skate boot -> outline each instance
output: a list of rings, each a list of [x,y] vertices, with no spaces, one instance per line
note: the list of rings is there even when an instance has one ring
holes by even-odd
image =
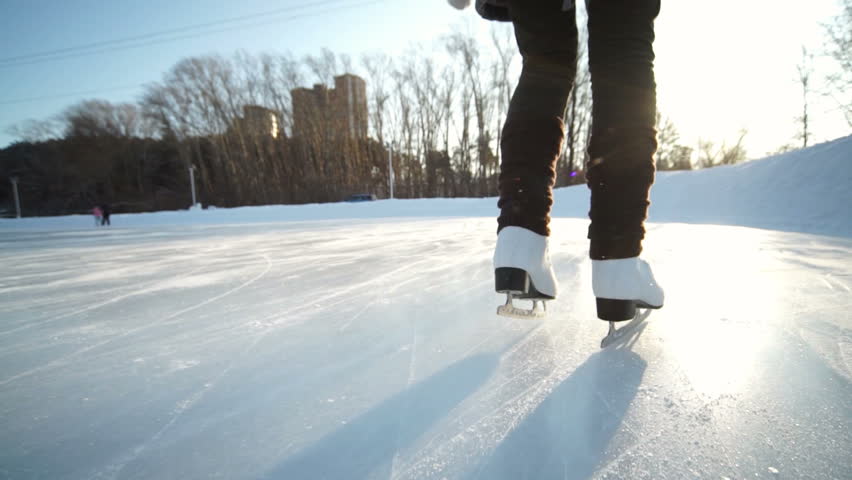
[[[500,230],[494,255],[495,289],[497,293],[505,293],[507,297],[505,305],[498,307],[496,314],[516,318],[532,318],[544,316],[546,310],[545,301],[555,299],[557,291],[555,277],[549,257],[548,244],[548,237],[536,233],[523,227],[509,226]],[[516,308],[512,303],[514,299],[532,300],[533,304],[531,309]]]
[[[609,322],[609,332],[600,345],[605,346],[636,325],[629,325],[619,329],[615,329],[616,322],[634,320],[631,324],[639,323],[645,317],[637,317],[637,309],[660,309],[664,302],[664,293],[662,288],[658,285],[648,264],[637,257],[608,260],[592,260],[592,277],[593,291],[596,297],[597,314],[599,319]]]

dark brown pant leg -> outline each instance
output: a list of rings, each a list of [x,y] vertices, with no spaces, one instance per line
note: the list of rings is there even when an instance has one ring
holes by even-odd
[[[543,235],[549,235],[549,216],[552,204],[552,188],[555,183],[555,164],[561,149],[564,133],[563,121],[565,108],[572,88],[576,68],[577,32],[574,8],[563,12],[563,0],[511,0],[509,7],[516,38],[523,60],[522,73],[511,101],[501,140],[502,157],[499,184],[500,199],[498,205],[501,211],[498,221],[498,231],[507,226],[519,226]]]
[[[591,197],[589,238],[591,242],[589,255],[594,259],[624,258],[640,255],[649,200],[649,191],[654,179],[655,169],[653,156],[656,150],[656,88],[653,67],[654,20],[660,10],[660,0],[588,0],[589,56],[593,95],[593,125],[586,174]]]

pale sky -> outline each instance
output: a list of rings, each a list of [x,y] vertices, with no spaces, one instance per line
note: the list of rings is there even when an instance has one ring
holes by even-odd
[[[802,45],[817,54],[823,50],[824,38],[820,23],[828,21],[838,10],[836,0],[784,1],[760,0],[737,1],[733,0],[681,0],[663,2],[663,8],[657,22],[656,63],[659,110],[673,119],[684,139],[735,140],[739,129],[747,128],[746,142],[750,156],[758,156],[793,141],[799,126],[794,120],[802,111],[802,92],[796,68],[802,57]],[[835,104],[814,92],[810,97],[810,112],[814,141],[824,141],[852,133]],[[826,59],[815,58],[815,66],[822,67]],[[814,74],[815,88],[819,74]]]
[[[453,25],[468,24],[484,35],[490,23],[479,19],[472,9],[460,13],[441,0],[314,0],[310,1],[255,0],[148,0],[144,2],[87,0],[0,0],[0,59],[110,40],[276,10],[282,13],[250,20],[251,27],[138,47],[27,65],[9,66],[0,61],[0,148],[13,140],[5,131],[8,126],[29,118],[44,119],[85,98],[103,98],[115,102],[136,100],[144,84],[157,80],[182,57],[212,53],[289,51],[298,56],[318,53],[322,47],[357,58],[363,53],[380,51],[396,56],[411,48],[429,55],[439,36],[450,32]],[[787,143],[793,143],[802,104],[796,69],[803,45],[818,54],[824,43],[820,23],[839,10],[835,0],[783,1],[757,0],[665,0],[657,24],[657,70],[659,110],[672,119],[681,134],[682,142],[693,147],[699,137],[717,142],[734,140],[740,128],[747,129],[746,145],[751,157],[758,157]],[[834,106],[813,93],[811,107],[813,142],[849,135],[849,128]]]

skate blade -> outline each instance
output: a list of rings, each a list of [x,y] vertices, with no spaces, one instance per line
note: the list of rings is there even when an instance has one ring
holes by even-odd
[[[497,308],[497,314],[506,317],[520,319],[533,319],[545,317],[546,313],[543,309],[537,307],[532,309],[524,309],[509,305],[502,305]]]
[[[637,315],[623,327],[616,329],[612,328],[608,334],[602,340],[600,346],[602,349],[615,344],[621,344],[638,336],[646,325],[645,321],[650,314],[650,309],[643,308],[637,311]]]

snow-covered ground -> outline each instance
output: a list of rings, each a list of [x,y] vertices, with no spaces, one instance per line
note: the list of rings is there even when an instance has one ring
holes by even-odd
[[[455,479],[633,479],[852,478],[852,196],[852,136],[802,151],[728,168],[659,175],[645,253],[667,293],[667,306],[651,314],[637,335],[605,350],[598,347],[606,325],[595,318],[585,240],[587,193],[582,186],[558,191],[552,253],[561,289],[545,321],[498,318],[490,262],[496,225],[494,200],[425,200],[115,215],[112,229],[94,229],[84,216],[1,221],[0,239],[0,478]]]

